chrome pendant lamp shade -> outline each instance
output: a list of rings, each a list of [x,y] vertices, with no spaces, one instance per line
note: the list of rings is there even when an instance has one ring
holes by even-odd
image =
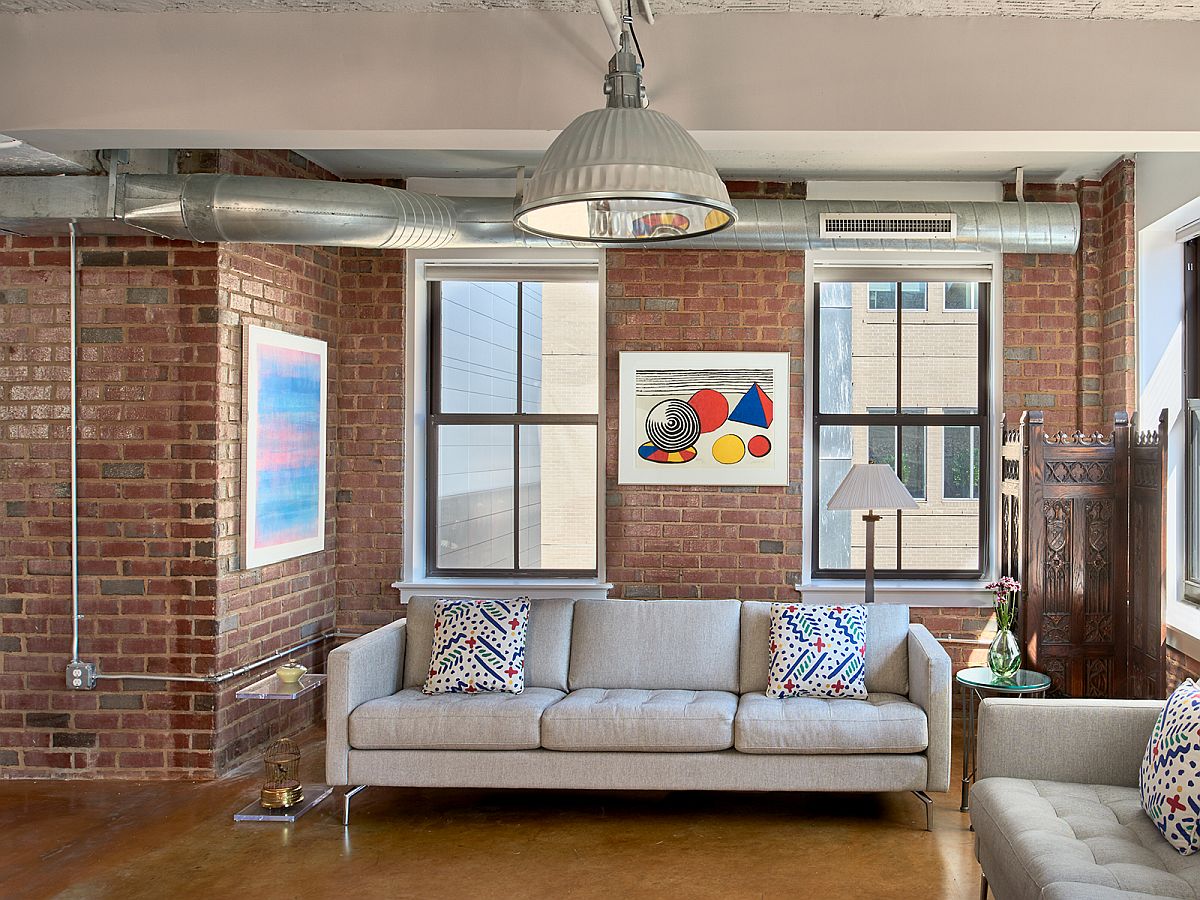
[[[553,142],[529,181],[513,220],[522,229],[546,237],[580,242],[637,243],[679,239],[715,232],[733,223],[737,215],[722,181],[701,147],[679,124],[663,113],[646,108],[639,63],[630,46],[628,17],[622,31],[620,48],[612,59],[606,79],[607,107],[579,115]]]

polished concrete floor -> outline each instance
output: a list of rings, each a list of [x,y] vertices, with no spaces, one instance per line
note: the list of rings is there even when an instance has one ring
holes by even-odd
[[[0,781],[0,897],[5,898],[354,898],[672,898],[827,898],[972,898],[978,895],[978,873],[967,816],[958,811],[957,780],[950,794],[935,794],[934,832],[925,832],[923,807],[913,795],[527,792],[521,791],[369,789],[354,797],[352,827],[342,829],[339,804],[332,797],[294,825],[234,823],[231,816],[254,794],[258,770],[249,768],[231,778],[205,784],[36,781]],[[304,740],[307,775],[321,781],[321,735],[312,733]]]

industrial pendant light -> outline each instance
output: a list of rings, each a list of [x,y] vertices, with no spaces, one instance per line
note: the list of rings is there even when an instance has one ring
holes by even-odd
[[[680,125],[666,115],[648,108],[632,31],[632,15],[623,18],[618,50],[610,61],[605,81],[606,107],[579,115],[553,142],[527,184],[522,201],[513,218],[516,225],[526,231],[549,238],[595,243],[639,243],[674,240],[717,232],[733,223],[737,216],[727,191],[706,153]]]

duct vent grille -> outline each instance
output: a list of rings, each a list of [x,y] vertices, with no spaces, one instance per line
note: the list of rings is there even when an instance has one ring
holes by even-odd
[[[822,213],[820,217],[821,238],[869,238],[873,239],[954,238],[957,232],[957,216],[953,213]]]

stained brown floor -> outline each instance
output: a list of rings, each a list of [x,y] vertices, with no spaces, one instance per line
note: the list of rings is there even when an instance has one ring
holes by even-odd
[[[232,822],[232,815],[255,793],[257,769],[218,782],[205,784],[25,781],[0,782],[0,897],[7,898],[394,898],[672,898],[823,898],[956,898],[976,898],[979,878],[967,816],[958,811],[957,768],[951,793],[935,795],[934,832],[924,832],[924,809],[913,795],[545,792],[371,788],[354,797],[351,828],[342,829],[339,804],[332,797],[293,826]],[[305,773],[321,781],[321,736],[314,732],[305,738]]]

